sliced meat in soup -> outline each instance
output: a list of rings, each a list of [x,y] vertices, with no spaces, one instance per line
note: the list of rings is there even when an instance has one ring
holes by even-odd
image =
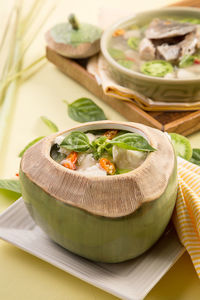
[[[179,59],[180,58],[181,60],[183,56],[188,55],[193,55],[196,50],[197,46],[198,40],[195,33],[191,33],[187,35],[184,40],[180,43],[181,47],[181,51]]]
[[[149,39],[145,38],[140,42],[139,49],[139,54],[141,59],[144,60],[151,60],[155,59],[155,56],[156,50],[153,44]]]
[[[181,46],[179,45],[169,45],[165,43],[157,47],[157,52],[160,58],[161,58],[167,61],[176,61],[178,59],[181,48]]]

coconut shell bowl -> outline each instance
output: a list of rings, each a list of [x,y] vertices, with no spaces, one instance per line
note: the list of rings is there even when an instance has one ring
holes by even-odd
[[[164,231],[171,217],[175,203],[177,192],[177,178],[176,159],[172,145],[165,133],[141,124],[105,121],[99,121],[84,124],[46,137],[26,151],[21,160],[20,173],[20,179],[22,190],[22,195],[29,212],[34,220],[46,233],[53,241],[74,253],[91,260],[110,263],[117,263],[137,257],[146,251],[157,241]],[[76,130],[84,132],[98,129],[118,129],[138,133],[143,136],[156,151],[149,153],[144,161],[139,167],[128,173],[123,174],[98,177],[90,177],[68,169],[59,164],[50,157],[50,151],[56,137]]]

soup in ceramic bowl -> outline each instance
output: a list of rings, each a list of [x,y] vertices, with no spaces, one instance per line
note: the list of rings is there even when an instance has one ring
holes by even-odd
[[[123,86],[131,89],[155,101],[164,102],[194,102],[199,101],[200,97],[200,10],[196,8],[173,7],[157,10],[144,12],[127,17],[114,24],[104,32],[101,41],[101,51],[108,65],[107,70],[116,82]]]

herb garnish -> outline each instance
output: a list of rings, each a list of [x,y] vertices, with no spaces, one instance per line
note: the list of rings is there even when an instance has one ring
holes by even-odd
[[[80,98],[69,104],[68,104],[66,100],[63,101],[68,105],[68,114],[70,118],[76,121],[81,123],[88,122],[96,121],[101,120],[105,120],[107,119],[102,109],[94,103],[91,99],[87,98]]]
[[[84,152],[89,150],[92,152],[95,159],[99,159],[103,154],[105,152],[111,155],[112,153],[112,146],[116,145],[121,148],[124,148],[130,150],[134,150],[146,152],[151,152],[156,150],[147,142],[147,140],[138,134],[134,133],[126,133],[116,137],[109,141],[105,136],[98,137],[90,144],[89,140],[86,134],[82,132],[76,131],[66,136],[60,146],[72,151],[80,152]]]
[[[90,147],[90,143],[88,138],[86,134],[82,132],[78,131],[75,131],[66,136],[60,145],[60,146],[69,150],[79,152],[83,152],[87,151]]]

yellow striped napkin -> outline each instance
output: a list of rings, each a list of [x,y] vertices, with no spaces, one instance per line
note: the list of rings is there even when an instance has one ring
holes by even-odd
[[[191,258],[197,273],[200,279],[200,167],[196,165],[182,159],[178,157],[178,169],[179,185],[176,206],[173,217],[173,221],[180,240],[185,247],[189,254]]]

